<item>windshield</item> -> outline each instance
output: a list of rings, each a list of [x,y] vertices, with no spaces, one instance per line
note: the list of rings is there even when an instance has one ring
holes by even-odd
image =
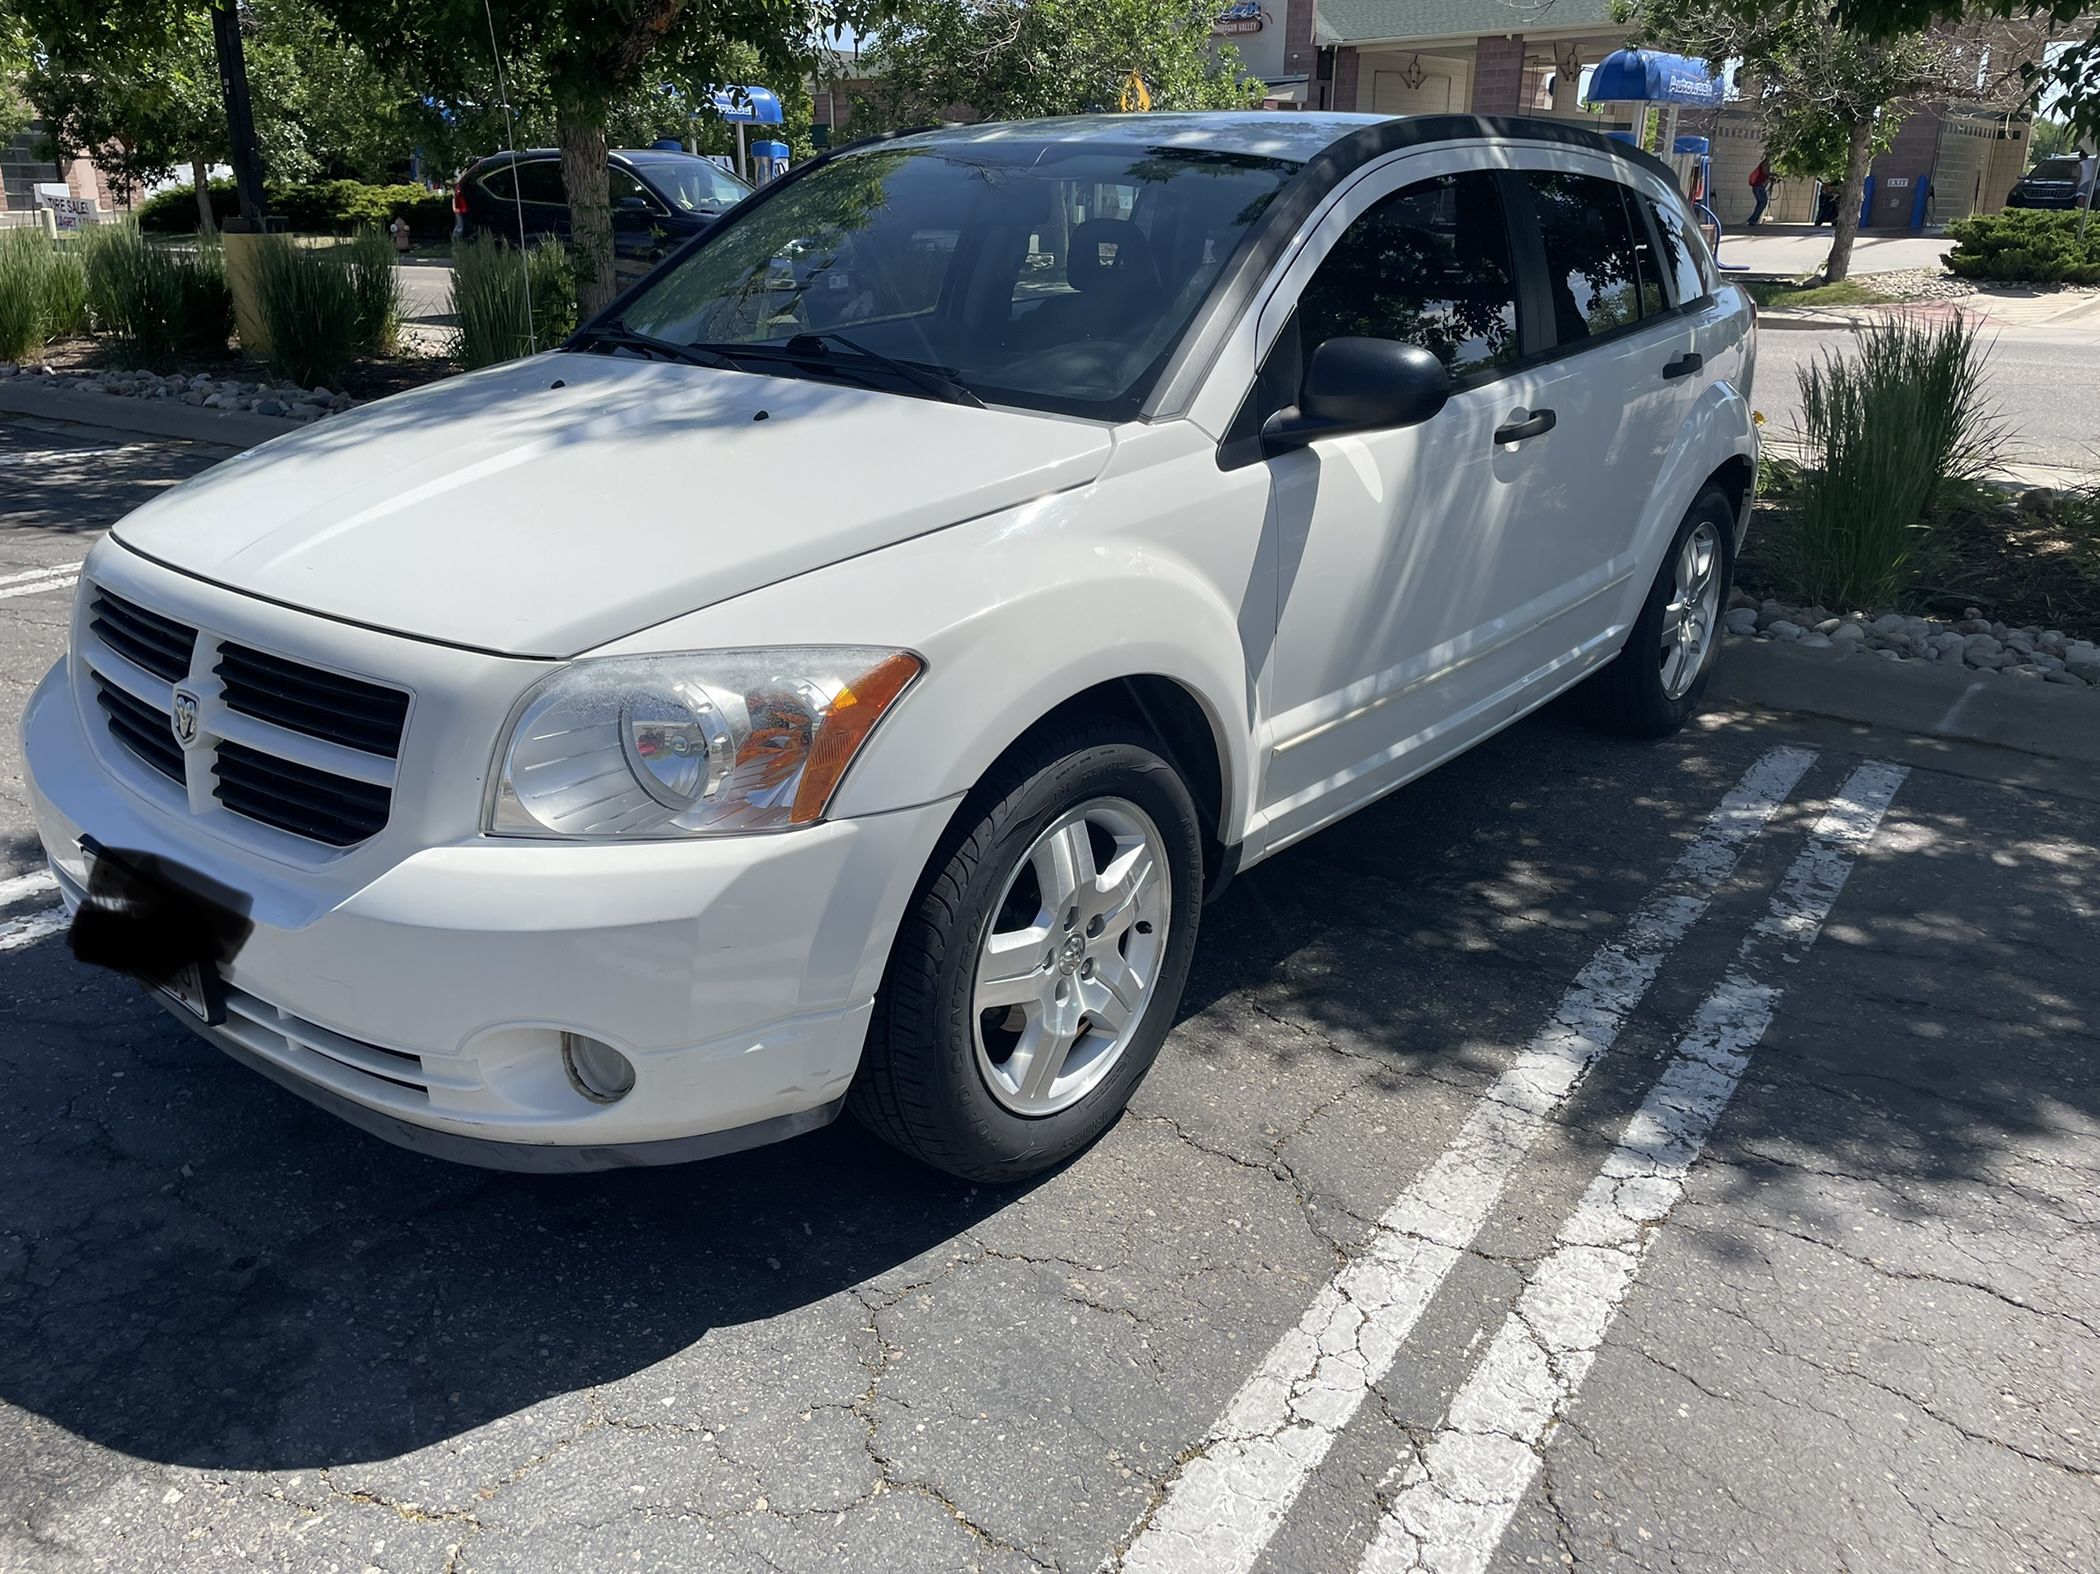
[[[936,370],[984,401],[1111,419],[1134,415],[1220,270],[1294,169],[1294,161],[1204,149],[1018,139],[886,146],[842,154],[770,194],[719,229],[621,313],[625,328],[678,344],[783,345],[800,334],[845,333],[855,348]],[[794,375],[826,375],[822,365],[767,356],[750,369]]]
[[[2075,158],[2048,158],[2037,163],[2027,178],[2044,181],[2074,181],[2080,177],[2080,161]]]
[[[669,160],[636,160],[634,166],[636,172],[675,209],[688,212],[721,210],[734,204],[750,193],[751,188],[729,172],[703,158]]]

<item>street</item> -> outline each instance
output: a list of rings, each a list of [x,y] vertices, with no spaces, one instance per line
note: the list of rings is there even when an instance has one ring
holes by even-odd
[[[126,981],[70,959],[31,825],[15,729],[32,684],[62,654],[77,565],[111,522],[224,451],[0,417],[0,1190],[0,1566],[9,1570],[388,1569],[1293,1571],[1561,1567],[1772,1570],[2086,1569],[2100,1540],[2100,992],[2100,782],[2031,757],[1722,704],[1659,745],[1602,738],[1557,706],[1247,874],[1208,910],[1184,1013],[1128,1116],[1065,1170],[1021,1189],[966,1187],[911,1165],[851,1125],[702,1165],[572,1178],[460,1169],[379,1144],[219,1055]],[[2094,357],[2024,335],[1994,365],[2031,442],[2090,440]],[[1764,335],[1758,401],[1782,423],[1794,368],[1826,335]]]
[[[1987,374],[1988,393],[2007,426],[2010,459],[2100,472],[2100,434],[2091,415],[2100,405],[2100,314],[2091,322],[2065,328],[2009,328],[1998,331],[1991,346]],[[1798,372],[1826,354],[1848,352],[1856,338],[1849,328],[1761,332],[1753,402],[1766,416],[1772,431],[1790,434],[1800,423]]]

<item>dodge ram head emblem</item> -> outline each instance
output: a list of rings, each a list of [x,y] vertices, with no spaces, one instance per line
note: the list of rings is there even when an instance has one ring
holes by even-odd
[[[192,747],[197,741],[199,729],[198,721],[199,699],[196,693],[179,687],[173,690],[171,723],[174,739],[185,749]]]

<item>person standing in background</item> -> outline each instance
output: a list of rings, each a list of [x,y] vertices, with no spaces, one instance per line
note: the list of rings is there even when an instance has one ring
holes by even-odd
[[[1747,179],[1753,193],[1754,205],[1746,223],[1750,226],[1756,226],[1761,220],[1769,203],[1771,182],[1771,175],[1768,159],[1762,157]]]

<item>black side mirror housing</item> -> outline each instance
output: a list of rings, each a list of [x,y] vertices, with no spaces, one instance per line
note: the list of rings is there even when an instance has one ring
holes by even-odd
[[[614,207],[617,211],[635,213],[645,213],[650,209],[646,199],[637,195],[630,194],[615,200]]]
[[[1264,451],[1273,454],[1304,446],[1322,437],[1411,426],[1428,420],[1441,410],[1452,392],[1448,371],[1436,355],[1422,346],[1368,337],[1340,337],[1327,340],[1315,349],[1303,377],[1298,403],[1271,416],[1261,431]]]

